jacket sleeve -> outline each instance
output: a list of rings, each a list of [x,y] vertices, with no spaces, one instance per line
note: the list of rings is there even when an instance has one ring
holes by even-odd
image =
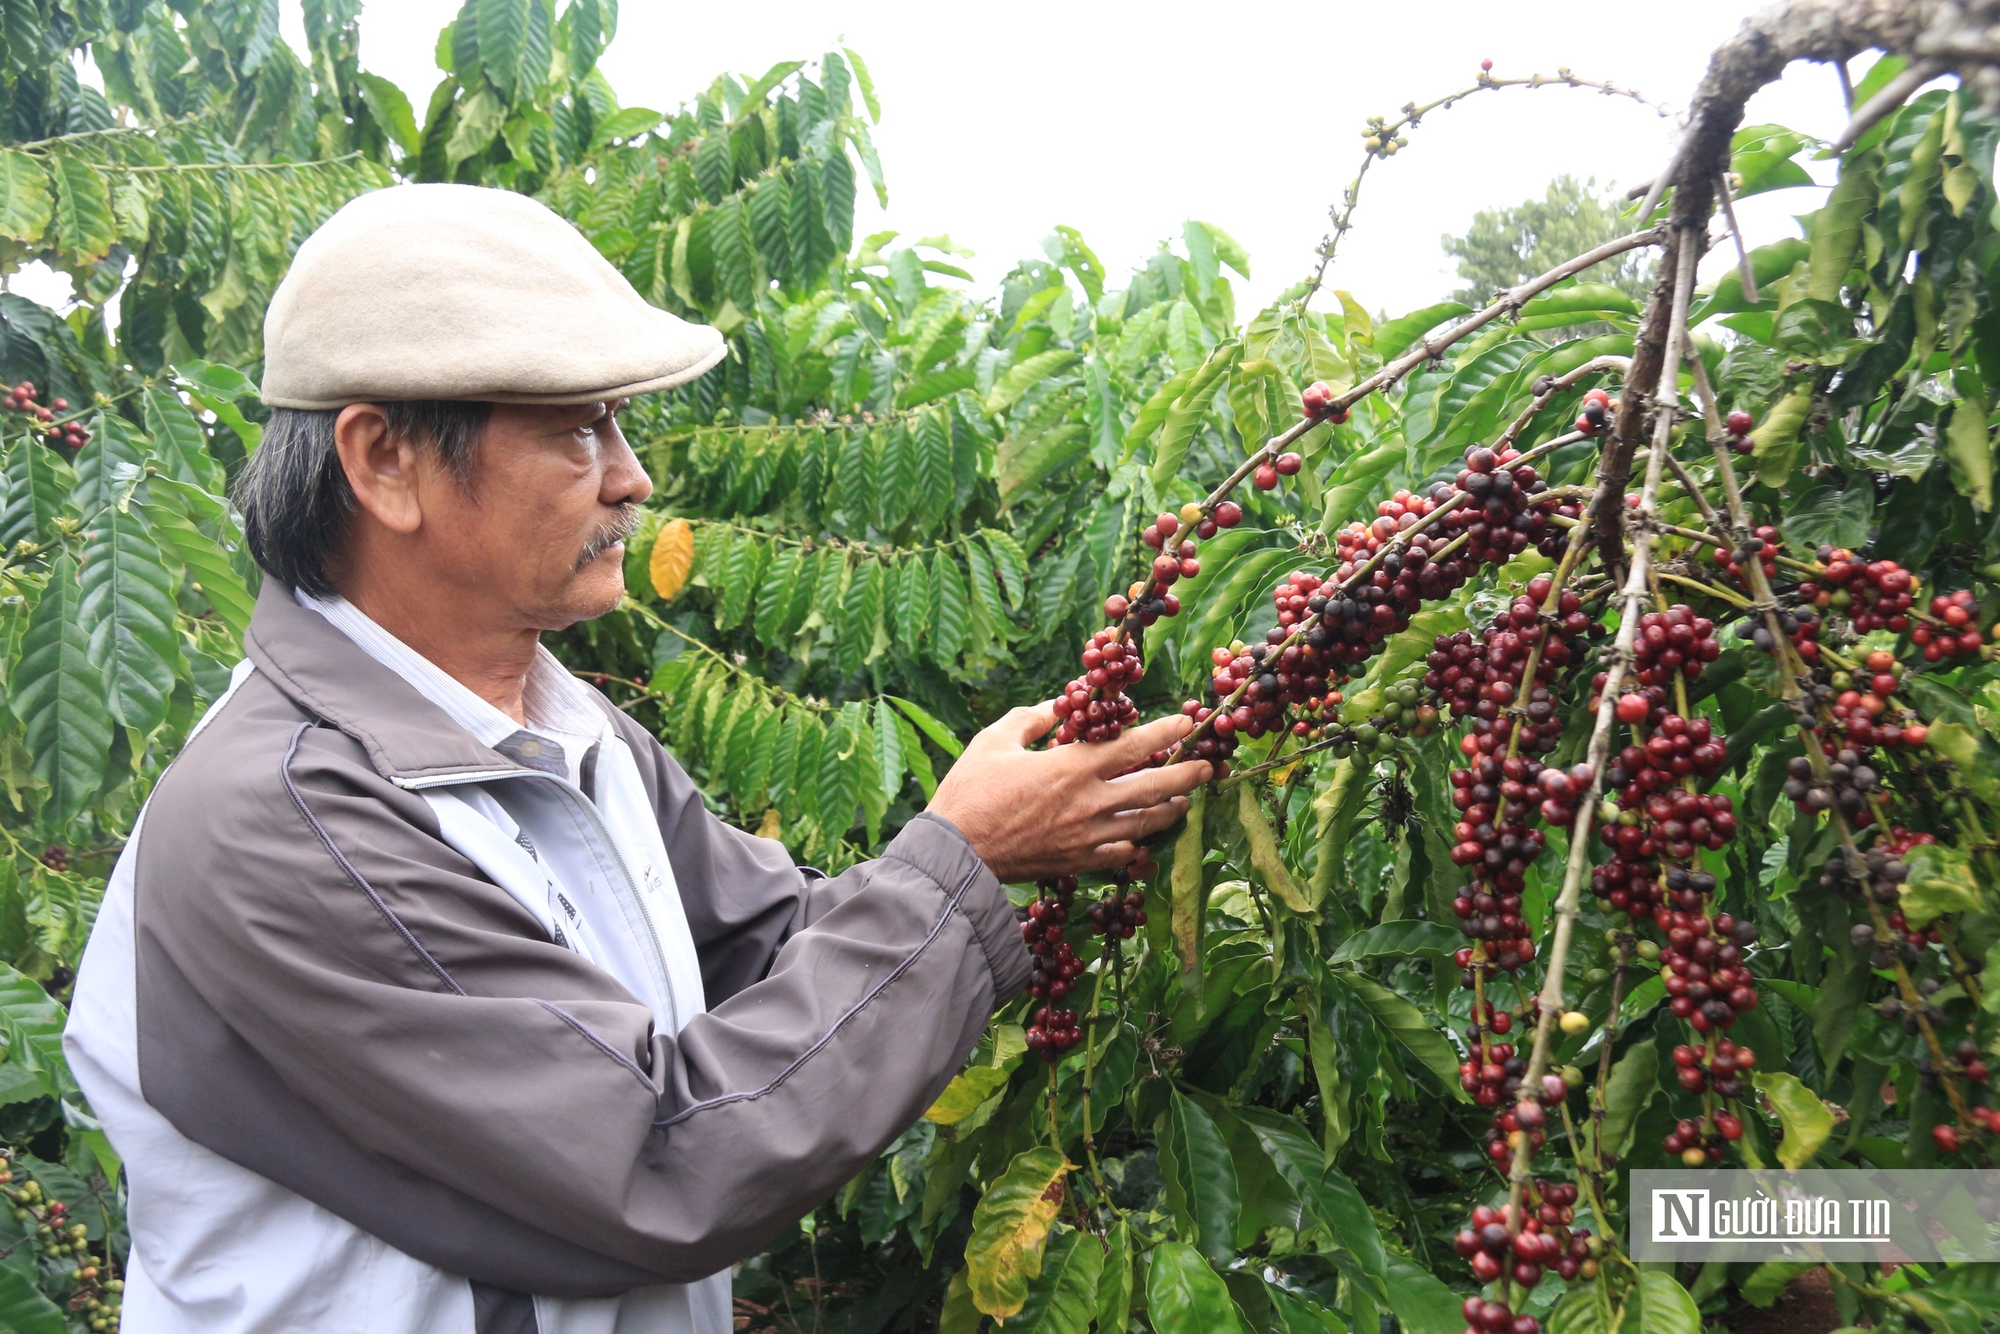
[[[711,1008],[767,976],[784,945],[846,900],[863,884],[850,875],[830,880],[817,870],[797,867],[780,841],[749,834],[712,814],[692,780],[659,742],[625,714],[607,704],[607,711],[635,759],[658,814],[660,828],[701,962],[705,994]],[[1009,940],[991,961],[1003,980],[1002,1001],[1027,984],[1027,955]],[[956,836],[956,827],[943,817],[928,814],[919,819],[937,822]]]
[[[878,859],[817,884],[703,812],[691,788],[662,788],[677,878],[706,894],[702,931],[721,957],[724,998],[674,1036],[654,1032],[648,1010],[607,976],[545,938],[531,918],[440,839],[426,803],[380,778],[351,739],[324,728],[298,728],[273,771],[260,754],[205,753],[199,740],[156,792],[136,867],[142,1074],[147,1098],[193,1138],[242,1163],[259,1131],[241,1112],[221,1060],[171,1051],[177,1026],[148,996],[209,1010],[236,1045],[333,1132],[386,1166],[379,1186],[387,1202],[412,1174],[572,1244],[671,1281],[691,1281],[744,1258],[862,1168],[933,1101],[969,1052],[994,1008],[1025,984],[1029,960],[1003,889],[948,821],[916,818]],[[316,1199],[304,1152],[264,1171]]]

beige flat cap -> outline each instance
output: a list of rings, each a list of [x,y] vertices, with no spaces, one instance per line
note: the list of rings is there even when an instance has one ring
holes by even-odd
[[[648,305],[626,279],[569,223],[540,203],[514,192],[453,184],[420,184],[383,189],[351,200],[302,243],[266,314],[263,398],[268,406],[322,410],[370,400],[438,399],[561,404],[635,395],[683,384],[715,365],[727,351],[721,334]]]

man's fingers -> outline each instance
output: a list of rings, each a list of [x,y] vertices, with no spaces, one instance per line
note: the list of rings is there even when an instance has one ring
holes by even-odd
[[[1184,796],[1208,781],[1214,772],[1209,761],[1189,760],[1158,768],[1149,768],[1108,780],[1103,789],[1107,802],[1105,809],[1126,810],[1154,805],[1175,796]]]
[[[1089,747],[1099,773],[1107,775],[1114,774],[1138,764],[1155,752],[1167,749],[1196,726],[1190,718],[1176,714],[1123,732],[1116,740]]]
[[[1106,841],[1119,840],[1135,842],[1167,828],[1183,817],[1188,805],[1184,797],[1175,797],[1169,801],[1141,809],[1128,810],[1093,821],[1089,826],[1089,837]]]
[[[1052,700],[1035,705],[1016,707],[981,732],[973,743],[987,742],[991,745],[1013,749],[1023,748],[1048,733],[1057,723]]]
[[[1118,841],[1099,845],[1089,853],[1080,869],[1106,871],[1122,869],[1130,864],[1141,851],[1130,841]]]

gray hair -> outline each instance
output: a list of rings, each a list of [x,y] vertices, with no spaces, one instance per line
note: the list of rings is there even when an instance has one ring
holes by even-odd
[[[329,598],[338,593],[327,572],[344,547],[349,521],[357,502],[337,452],[334,429],[340,410],[273,409],[261,441],[233,484],[233,497],[242,514],[245,539],[255,561],[269,575],[314,597]],[[473,453],[491,417],[491,403],[423,400],[383,403],[390,432],[434,449],[461,485],[470,490]]]

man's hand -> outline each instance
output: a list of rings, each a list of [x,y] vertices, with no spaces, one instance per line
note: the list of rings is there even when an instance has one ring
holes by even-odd
[[[1212,777],[1212,764],[1198,760],[1112,777],[1176,742],[1194,728],[1190,719],[1176,715],[1128,730],[1113,742],[1069,745],[1041,753],[1025,747],[1056,725],[1052,705],[1017,708],[975,737],[941,783],[928,809],[952,821],[1000,881],[1014,883],[1083,871],[1118,869],[1144,855],[1136,842],[1173,824],[1187,807],[1186,794]]]

